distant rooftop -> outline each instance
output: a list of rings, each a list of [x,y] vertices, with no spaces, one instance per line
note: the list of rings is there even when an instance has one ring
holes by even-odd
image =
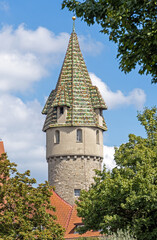
[[[1,154],[5,153],[4,146],[2,139],[0,139],[0,157],[1,155]]]

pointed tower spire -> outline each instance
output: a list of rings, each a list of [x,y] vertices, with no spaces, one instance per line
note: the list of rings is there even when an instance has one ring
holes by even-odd
[[[107,109],[106,105],[97,87],[93,86],[82,55],[79,44],[77,36],[75,32],[75,21],[76,17],[73,15],[73,31],[71,34],[66,54],[55,90],[52,91],[46,103],[42,113],[47,115],[43,129],[45,131],[49,128],[53,127],[70,126],[87,126],[98,127],[103,130],[107,130],[107,128],[103,117],[100,111]],[[66,113],[64,121],[59,121],[58,118],[60,114],[57,109],[63,107],[66,109]],[[101,114],[101,117],[97,116]],[[101,121],[98,120],[101,118]]]

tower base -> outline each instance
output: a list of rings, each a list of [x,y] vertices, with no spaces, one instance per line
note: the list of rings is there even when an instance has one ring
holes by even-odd
[[[84,189],[87,190],[89,189],[90,185],[94,182],[93,177],[95,176],[95,172],[94,169],[101,170],[102,162],[103,158],[99,156],[86,156],[82,155],[78,156],[71,155],[73,156],[56,156],[50,157],[47,159],[48,163],[48,180],[50,185],[55,187],[55,191],[59,196],[72,205],[73,205],[76,199],[78,198],[80,190]]]

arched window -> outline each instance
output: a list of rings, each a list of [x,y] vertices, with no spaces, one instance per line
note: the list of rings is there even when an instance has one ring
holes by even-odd
[[[56,130],[55,133],[54,139],[54,143],[59,144],[60,140],[60,134],[59,130]]]
[[[82,130],[81,129],[77,129],[77,140],[76,138],[77,142],[82,142]]]
[[[97,130],[96,133],[96,143],[99,144],[99,130]]]

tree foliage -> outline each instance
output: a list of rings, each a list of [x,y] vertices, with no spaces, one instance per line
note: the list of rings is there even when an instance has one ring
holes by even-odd
[[[129,135],[129,141],[126,143],[121,145],[115,152],[115,159],[117,166],[110,172],[104,168],[103,172],[97,172],[97,177],[95,178],[95,182],[88,192],[84,190],[81,191],[81,195],[77,203],[78,215],[83,218],[84,226],[80,229],[81,233],[91,229],[96,230],[102,230],[103,233],[115,232],[119,229],[125,230],[129,229],[134,232],[138,240],[153,240],[157,239],[157,159],[157,108],[150,109],[145,109],[143,113],[138,113],[138,119],[145,128],[147,135],[146,139],[132,134]]]
[[[48,211],[54,209],[50,203],[50,197],[52,192],[47,182],[45,184],[41,184],[36,188],[32,186],[37,180],[29,178],[30,172],[28,171],[22,174],[18,172],[16,168],[16,164],[10,162],[7,158],[6,154],[3,154],[0,158],[0,240],[40,240],[53,240],[51,239],[59,240],[63,239],[63,230],[60,225],[56,224],[54,220],[56,216],[52,216]]]
[[[102,28],[102,32],[109,35],[109,39],[113,41],[118,44],[118,53],[119,63],[120,69],[126,73],[129,72],[136,67],[136,63],[140,65],[139,74],[147,73],[145,74],[151,74],[152,78],[152,82],[157,83],[157,0],[139,0],[141,1],[133,0],[86,0],[82,1],[74,0],[63,0],[62,8],[67,7],[71,11],[75,11],[77,16],[80,17],[89,25],[96,23],[100,24]]]

